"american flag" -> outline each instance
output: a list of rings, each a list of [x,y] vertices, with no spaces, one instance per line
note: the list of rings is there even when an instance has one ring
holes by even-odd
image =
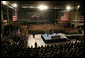
[[[84,23],[84,16],[80,16],[80,23]]]
[[[12,16],[13,21],[17,21],[17,10],[15,10],[14,13],[13,18]]]

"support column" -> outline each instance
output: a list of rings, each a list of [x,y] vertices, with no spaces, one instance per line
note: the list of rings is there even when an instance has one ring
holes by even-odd
[[[8,5],[7,7],[7,17],[9,23],[9,16]]]

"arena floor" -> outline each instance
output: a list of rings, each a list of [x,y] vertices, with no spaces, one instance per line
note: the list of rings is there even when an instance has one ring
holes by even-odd
[[[52,45],[57,44],[55,45],[63,44],[71,42],[75,43],[76,40],[75,39],[69,40],[71,41],[63,42],[53,43],[49,43],[45,44],[45,43],[41,37],[41,34],[36,34],[34,39],[32,34],[29,34],[28,41],[28,45],[29,47],[33,46],[34,49],[35,46],[34,45],[36,41],[37,43],[38,48],[40,46],[41,48],[42,44],[44,46],[48,44],[48,45]]]

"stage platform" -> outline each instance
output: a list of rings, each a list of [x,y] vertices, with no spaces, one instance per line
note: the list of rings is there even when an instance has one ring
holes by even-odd
[[[62,42],[69,41],[69,39],[64,35],[66,34],[60,33],[47,34],[46,33],[42,35],[41,36],[41,37],[44,41],[45,43],[49,43]]]
[[[32,34],[29,34],[28,40],[28,44],[27,44],[30,48],[32,45],[34,49],[35,46],[34,45],[36,41],[38,46],[39,47],[47,45],[50,45],[48,46],[56,44],[57,45],[61,44],[65,44],[71,42],[75,43],[76,40],[75,39],[71,39],[70,41],[58,42],[53,43],[52,41],[47,43],[45,42],[46,40],[42,38],[41,38],[43,34],[36,34],[34,39]],[[44,40],[45,40],[45,41],[44,42]],[[48,40],[47,39],[47,41],[48,41]],[[78,41],[78,40],[77,39],[77,41]]]

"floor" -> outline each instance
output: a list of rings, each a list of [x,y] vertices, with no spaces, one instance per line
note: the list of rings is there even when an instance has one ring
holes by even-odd
[[[41,46],[41,45],[45,46],[46,45],[42,38],[41,39],[41,34],[36,34],[34,39],[33,37],[34,36],[30,34],[28,38],[28,46],[31,47],[31,46],[36,47],[34,46],[35,42],[37,42],[37,46]]]
[[[49,46],[52,45],[56,44],[56,45],[68,43],[69,42],[65,42],[53,43],[49,43],[45,44],[45,43],[41,37],[41,34],[36,34],[34,39],[32,34],[29,34],[28,41],[28,45],[29,47],[33,46],[34,49],[35,46],[34,45],[36,41],[37,43],[38,48],[40,46],[41,48],[42,44],[44,46],[48,44]],[[76,40],[71,40],[71,42],[75,43]]]

